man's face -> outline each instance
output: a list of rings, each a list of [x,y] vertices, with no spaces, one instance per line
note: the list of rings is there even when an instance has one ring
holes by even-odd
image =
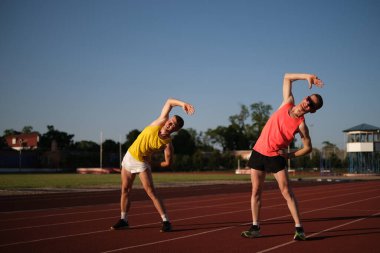
[[[164,126],[165,130],[166,130],[170,133],[174,132],[178,130],[177,121],[175,117],[172,117],[166,121]]]
[[[303,112],[305,113],[310,112],[314,113],[317,109],[317,105],[318,101],[317,97],[312,95],[313,96],[308,96],[304,98],[300,104],[300,106]]]

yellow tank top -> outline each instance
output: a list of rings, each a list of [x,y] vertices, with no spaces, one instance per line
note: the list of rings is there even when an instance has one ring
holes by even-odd
[[[144,157],[149,157],[153,153],[164,148],[165,145],[171,142],[172,138],[165,139],[161,139],[158,134],[162,126],[147,126],[139,135],[137,138],[129,148],[128,150],[133,157],[138,160],[142,162],[144,161]]]

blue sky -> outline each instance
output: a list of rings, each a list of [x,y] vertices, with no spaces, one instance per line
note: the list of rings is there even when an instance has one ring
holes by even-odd
[[[282,94],[281,86],[284,72],[315,73],[326,83],[325,88],[308,90],[306,82],[300,81],[294,85],[294,94],[297,102],[310,93],[320,93],[324,99],[324,108],[315,114],[306,116],[314,146],[321,147],[323,141],[329,141],[343,148],[345,143],[342,130],[364,123],[380,127],[379,95],[380,91],[377,75],[380,69],[380,0],[323,0],[319,1],[299,0],[244,1],[240,0],[121,0],[0,0],[0,134],[6,129],[20,130],[29,124],[37,131],[45,134],[47,125],[53,125],[57,129],[75,135],[75,141],[86,140],[99,141],[101,130],[104,139],[125,140],[125,134],[134,129],[141,130],[159,115],[164,102],[169,96],[193,103],[197,112],[189,118],[179,108],[172,111],[185,117],[185,128],[194,128],[199,132],[222,125],[227,127],[229,116],[239,113],[241,105],[263,102],[277,108],[281,102]]]

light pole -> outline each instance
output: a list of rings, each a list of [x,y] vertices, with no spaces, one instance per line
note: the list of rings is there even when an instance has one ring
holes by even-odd
[[[121,135],[119,135],[119,165],[121,169],[121,161],[122,163],[121,156],[122,151],[121,144]]]
[[[20,139],[19,142],[20,147],[19,148],[19,171],[21,171],[22,157],[23,140],[24,139]]]
[[[103,141],[102,142],[103,136],[102,130],[100,133],[100,168],[102,168],[102,155],[103,151],[102,147]]]

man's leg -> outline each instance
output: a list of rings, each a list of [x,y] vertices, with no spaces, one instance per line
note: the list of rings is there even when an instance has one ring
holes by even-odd
[[[121,195],[120,205],[121,211],[122,212],[128,213],[131,205],[130,197],[130,193],[132,189],[133,184],[136,174],[133,174],[129,171],[125,169],[122,169],[121,176],[122,178]]]
[[[152,172],[148,169],[139,174],[140,179],[144,188],[146,192],[153,202],[154,205],[156,209],[162,218],[163,224],[161,231],[162,232],[167,232],[171,231],[171,225],[168,218],[165,207],[162,201],[158,196],[155,189],[152,177]]]
[[[259,232],[260,230],[259,222],[261,206],[261,199],[266,173],[263,171],[252,169],[251,170],[251,176],[252,190],[251,201],[252,221],[252,225],[248,231],[246,231],[242,232],[241,236],[251,238],[260,236]]]
[[[260,218],[261,202],[261,197],[263,190],[265,178],[266,173],[263,171],[251,169],[251,175],[252,191],[251,200],[252,218],[252,222],[256,222],[258,223]]]
[[[113,226],[112,225],[111,229],[119,229],[128,228],[129,226],[128,221],[127,214],[129,211],[131,204],[131,202],[129,196],[132,189],[133,183],[135,178],[135,174],[130,173],[129,171],[123,168],[121,170],[121,192],[120,203],[121,217],[119,221]]]
[[[154,185],[151,172],[149,169],[147,169],[139,174],[140,179],[145,191],[146,191],[147,195],[150,197],[153,202],[154,205],[158,212],[161,216],[167,213],[164,206],[161,200],[157,195]]]
[[[291,187],[289,183],[289,179],[287,170],[285,169],[274,174],[275,177],[278,183],[279,188],[283,196],[287,202],[287,204],[293,219],[295,223],[296,229],[296,233],[294,239],[297,240],[304,240],[306,239],[300,219],[298,204],[295,196]]]
[[[283,196],[287,202],[288,207],[295,223],[297,226],[297,224],[301,224],[299,216],[298,205],[296,198],[289,183],[288,173],[286,169],[284,169],[274,174],[276,180],[277,180],[279,188]]]

